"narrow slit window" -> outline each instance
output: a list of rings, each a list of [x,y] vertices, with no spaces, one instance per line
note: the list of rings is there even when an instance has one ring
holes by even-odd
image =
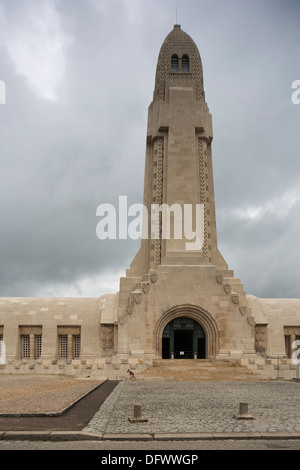
[[[73,359],[78,359],[80,357],[81,341],[81,336],[79,335],[73,335]]]
[[[30,335],[28,334],[29,335],[25,334],[27,335],[22,335],[22,358],[30,358]]]
[[[42,343],[42,335],[35,335],[35,358],[38,359],[41,357]]]
[[[189,72],[189,59],[188,55],[183,55],[182,60],[182,72]]]
[[[291,337],[290,335],[286,335],[284,336],[285,340],[285,352],[287,357],[291,357]]]
[[[59,354],[60,358],[67,358],[68,356],[68,339],[67,335],[60,335],[59,338]]]
[[[178,72],[178,65],[179,61],[178,60],[178,56],[176,55],[172,55],[171,62],[171,71],[174,72]]]

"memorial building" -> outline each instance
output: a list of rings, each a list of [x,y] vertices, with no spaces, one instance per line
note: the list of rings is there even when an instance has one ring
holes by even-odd
[[[153,99],[148,111],[143,205],[147,208],[145,224],[148,233],[141,240],[140,248],[124,277],[120,279],[119,292],[95,298],[0,298],[0,333],[5,353],[5,360],[1,367],[1,373],[59,373],[106,378],[127,377],[128,368],[137,375],[152,367],[154,360],[161,359],[171,362],[182,359],[193,361],[234,361],[267,377],[275,378],[280,366],[281,375],[287,378],[294,376],[296,366],[292,359],[294,340],[300,340],[300,299],[261,299],[246,293],[241,280],[236,277],[218,249],[214,192],[212,152],[213,135],[212,118],[205,97],[202,63],[196,43],[176,24],[162,44],[157,61]],[[187,207],[192,209],[188,214],[195,239],[187,236],[185,221]],[[157,212],[154,234],[151,219],[154,206],[167,208]],[[164,214],[170,222],[170,233],[165,233]],[[197,219],[201,228],[201,236],[197,238]],[[200,210],[201,218],[197,218],[197,206]]]

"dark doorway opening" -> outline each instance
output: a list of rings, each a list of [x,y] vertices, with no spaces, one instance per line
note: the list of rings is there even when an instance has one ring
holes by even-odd
[[[162,358],[169,358],[169,351],[170,347],[169,345],[170,341],[169,338],[163,338],[162,341]]]
[[[200,359],[205,359],[206,357],[206,353],[205,349],[206,345],[205,342],[205,338],[198,338],[198,353],[197,357]]]
[[[206,358],[206,342],[205,333],[201,325],[194,320],[187,317],[180,317],[173,320],[166,326],[163,332],[162,343],[162,359],[168,359],[172,358],[177,359],[191,359],[195,358],[204,359]]]
[[[174,330],[174,358],[180,358],[178,359],[189,358],[189,359],[193,358],[193,330]]]

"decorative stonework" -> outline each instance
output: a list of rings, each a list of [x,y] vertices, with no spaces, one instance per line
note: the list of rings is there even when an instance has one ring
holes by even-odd
[[[113,347],[114,329],[113,325],[101,325],[101,334],[102,350],[102,354],[103,356],[112,354]]]
[[[223,275],[221,274],[217,274],[216,277],[217,282],[220,284],[224,283],[223,282]]]
[[[292,325],[290,326],[284,326],[284,333],[285,335],[289,335],[293,337],[297,337],[300,336],[300,325]]]
[[[127,315],[132,315],[134,311],[135,304],[139,304],[142,302],[143,296],[148,294],[150,290],[151,285],[157,282],[158,277],[158,273],[154,270],[150,270],[148,274],[143,277],[140,282],[137,283],[134,290],[129,294],[127,302],[126,311]],[[119,323],[122,325],[126,322],[126,315],[120,315],[118,318]]]
[[[206,208],[207,204],[206,205],[207,195],[206,183],[207,177],[207,144],[205,139],[199,138],[198,141],[198,147],[199,169],[200,191],[200,204],[204,204],[204,242],[202,252],[203,257],[208,257],[208,236],[207,232],[208,224],[208,216]]]
[[[153,156],[153,165],[152,188],[152,202],[157,207],[161,205],[163,200],[163,165],[164,143],[164,138],[160,137],[155,139],[152,146]],[[158,222],[155,227],[155,234],[151,234],[152,241],[151,246],[150,264],[152,269],[156,269],[160,263],[161,257],[161,241],[162,219],[162,215],[160,210],[158,217]]]
[[[126,312],[130,315],[132,314],[134,310],[133,305],[127,305],[126,308]]]
[[[231,295],[231,299],[233,303],[234,304],[238,304],[239,302],[239,294],[235,293],[232,293]]]
[[[240,305],[239,310],[242,315],[245,315],[247,312],[247,307],[245,306],[241,306]]]
[[[159,56],[156,75],[156,89],[160,100],[165,100],[165,81],[184,82],[192,81],[196,83],[196,97],[197,101],[204,99],[203,78],[202,66],[199,52],[197,46],[188,34],[181,30],[179,26],[175,26],[162,45]],[[178,72],[171,72],[171,58],[173,54],[177,54],[179,58],[179,68]],[[181,65],[181,59],[184,54],[189,55],[189,72],[182,72]]]
[[[19,334],[22,335],[30,335],[28,334],[37,335],[41,335],[42,333],[42,326],[34,326],[20,325],[19,328]]]
[[[140,291],[134,291],[133,294],[134,300],[136,304],[139,304],[142,300],[142,292]]]
[[[81,333],[81,326],[63,325],[65,326],[58,326],[57,329],[57,334],[60,335],[80,335]]]
[[[148,293],[150,289],[150,285],[149,282],[142,282],[141,284],[143,293],[146,294]]]
[[[158,274],[156,272],[152,272],[150,275],[151,282],[154,283],[156,282],[158,278]]]
[[[256,324],[255,327],[255,348],[256,352],[257,352],[263,356],[266,356],[267,348],[267,324]]]
[[[231,292],[231,285],[228,283],[224,283],[223,286],[224,291],[226,294],[230,294]]]

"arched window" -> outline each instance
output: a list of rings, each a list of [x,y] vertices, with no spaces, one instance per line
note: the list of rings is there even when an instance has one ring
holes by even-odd
[[[182,72],[189,72],[189,56],[187,55],[183,55],[182,58]]]
[[[178,56],[174,54],[173,56],[172,54],[171,63],[171,72],[178,72]]]

